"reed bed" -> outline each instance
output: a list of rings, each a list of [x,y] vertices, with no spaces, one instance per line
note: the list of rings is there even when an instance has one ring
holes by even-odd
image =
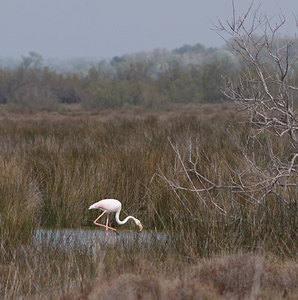
[[[186,179],[177,162],[177,157],[171,145],[179,145],[185,155],[189,155],[186,150],[190,140],[209,157],[199,156],[198,161],[200,168],[208,178],[219,177],[228,179],[231,175],[228,165],[241,168],[241,157],[226,132],[226,128],[232,122],[241,121],[243,116],[236,113],[232,106],[222,105],[188,106],[170,109],[152,110],[71,111],[18,115],[2,113],[0,117],[0,182],[1,199],[0,214],[0,296],[5,299],[29,298],[70,299],[120,299],[119,291],[123,292],[122,299],[135,299],[142,297],[153,299],[201,298],[216,299],[223,297],[230,299],[265,295],[263,299],[274,299],[275,295],[297,296],[294,282],[297,278],[297,265],[295,261],[297,252],[297,212],[295,190],[289,195],[290,205],[284,205],[272,198],[264,208],[232,195],[227,191],[217,195],[230,213],[222,216],[210,207],[206,208],[190,191],[174,193],[159,174],[185,185]],[[99,212],[88,211],[89,205],[103,198],[116,198],[123,202],[122,218],[130,213],[141,220],[146,230],[165,234],[166,239],[161,241],[152,235],[146,243],[142,243],[136,234],[129,242],[121,240],[111,244],[104,238],[100,245],[73,243],[71,247],[65,247],[45,239],[36,244],[33,237],[39,228],[51,228],[94,229],[93,221]],[[134,223],[127,223],[124,229],[135,230]],[[239,135],[244,134],[246,128],[238,126]],[[247,277],[241,275],[246,268],[250,271]],[[224,272],[231,272],[230,276],[224,277]]]

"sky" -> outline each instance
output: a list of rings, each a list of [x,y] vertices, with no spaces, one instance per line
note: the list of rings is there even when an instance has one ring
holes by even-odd
[[[27,55],[31,51],[41,54],[45,58],[62,58],[89,57],[108,58],[145,51],[151,51],[157,48],[171,50],[178,48],[186,44],[192,45],[200,43],[206,47],[220,47],[225,44],[223,40],[214,29],[213,23],[217,23],[217,18],[223,21],[232,19],[232,0],[0,0],[0,57],[8,57],[19,58]],[[295,21],[298,14],[297,0],[254,0],[255,8],[261,3],[260,10],[270,17],[282,12],[287,21],[283,28],[283,34],[293,35],[298,32]],[[241,15],[249,8],[250,1],[242,0],[234,0],[236,13]]]

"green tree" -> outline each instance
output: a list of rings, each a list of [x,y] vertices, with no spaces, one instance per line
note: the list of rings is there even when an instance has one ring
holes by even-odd
[[[22,60],[22,65],[26,68],[40,69],[41,68],[43,63],[43,59],[42,55],[39,54],[35,52],[29,52],[29,56],[22,56],[23,62]]]

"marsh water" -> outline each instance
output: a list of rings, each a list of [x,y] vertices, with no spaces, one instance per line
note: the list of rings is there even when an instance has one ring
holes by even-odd
[[[40,229],[35,232],[33,239],[34,243],[40,244],[44,243],[48,244],[52,244],[54,246],[68,247],[79,246],[97,246],[108,243],[108,244],[123,243],[121,244],[132,243],[150,244],[154,241],[165,243],[166,241],[166,234],[158,232],[150,231],[144,231],[140,232],[136,231],[129,231],[121,230],[118,234],[110,230],[107,237],[104,230],[78,229]]]

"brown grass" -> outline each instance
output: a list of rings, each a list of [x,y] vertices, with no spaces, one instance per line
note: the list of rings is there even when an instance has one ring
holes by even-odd
[[[298,264],[274,263],[257,255],[242,253],[231,255],[221,255],[204,261],[200,260],[197,264],[186,267],[180,274],[167,272],[168,262],[158,268],[153,268],[145,273],[131,266],[131,270],[121,274],[115,278],[108,279],[103,281],[99,280],[94,281],[92,290],[88,295],[88,300],[99,299],[105,300],[114,299],[284,299],[296,299],[298,295],[297,283],[298,269]]]
[[[19,115],[0,112],[0,296],[4,299],[101,299],[136,299],[140,298],[147,299],[248,299],[260,297],[267,299],[278,299],[283,296],[294,299],[297,294],[295,283],[297,279],[296,207],[283,205],[271,198],[265,210],[227,192],[213,195],[221,200],[230,214],[226,216],[220,215],[213,208],[206,209],[191,192],[179,193],[180,199],[156,174],[161,172],[181,185],[185,184],[185,177],[178,167],[177,158],[169,142],[179,145],[186,155],[189,138],[201,149],[208,153],[209,160],[202,156],[198,159],[200,170],[215,180],[218,176],[227,180],[231,174],[228,163],[237,169],[243,163],[226,134],[225,126],[242,118],[227,104],[216,105],[176,107],[172,109],[150,110],[139,109],[131,110],[80,111],[76,109],[50,113]],[[165,242],[153,237],[144,245],[136,235],[128,242],[107,243],[104,238],[98,246],[92,242],[87,246],[82,246],[77,240],[71,248],[61,237],[61,244],[42,239],[37,246],[33,240],[35,230],[39,228],[94,228],[93,221],[99,212],[88,212],[89,205],[101,198],[119,198],[123,204],[122,217],[131,214],[140,219],[146,231],[161,232],[166,236]],[[127,223],[122,229],[136,231],[134,223]],[[236,127],[241,136],[242,126]],[[268,256],[275,258],[276,262],[269,260]]]

